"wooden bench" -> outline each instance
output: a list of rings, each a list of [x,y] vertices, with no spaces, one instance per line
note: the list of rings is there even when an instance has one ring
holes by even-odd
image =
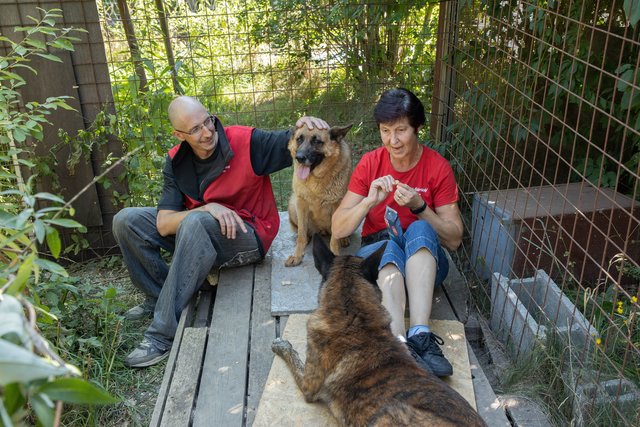
[[[274,357],[270,348],[272,340],[277,337],[284,328],[287,316],[271,317],[271,271],[273,262],[284,262],[280,259],[273,259],[270,254],[263,262],[255,265],[220,270],[216,286],[204,288],[182,313],[152,417],[150,426],[252,426]],[[466,284],[450,260],[450,273],[444,285],[435,291],[432,318],[465,322],[468,314]],[[476,388],[478,409],[490,425],[505,425],[489,418],[505,412],[490,408],[496,397],[485,382],[481,392]]]

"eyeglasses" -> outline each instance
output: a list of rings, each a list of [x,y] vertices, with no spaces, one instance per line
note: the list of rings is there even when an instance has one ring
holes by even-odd
[[[182,133],[192,136],[196,135],[201,133],[204,127],[206,127],[212,131],[215,129],[215,124],[217,120],[217,117],[213,115],[209,115],[205,121],[201,124],[195,126],[188,131],[184,131],[176,129],[175,130]]]

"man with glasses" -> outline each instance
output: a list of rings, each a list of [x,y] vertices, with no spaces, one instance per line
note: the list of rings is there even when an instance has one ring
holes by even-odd
[[[172,101],[168,109],[169,119],[174,129],[173,134],[181,143],[169,150],[163,171],[164,179],[163,195],[156,208],[124,208],[114,218],[112,228],[134,285],[146,294],[146,302],[125,312],[125,318],[132,320],[152,317],[153,321],[145,332],[143,341],[123,362],[129,367],[146,367],[156,364],[168,356],[176,330],[181,311],[198,290],[212,268],[244,265],[261,260],[269,248],[279,229],[279,217],[269,175],[293,164],[287,146],[292,130],[270,132],[244,126],[223,127],[217,117],[210,114],[200,102],[193,97],[181,96]],[[322,119],[302,116],[295,125],[324,129],[330,126]],[[169,266],[161,257],[161,248],[173,254]]]

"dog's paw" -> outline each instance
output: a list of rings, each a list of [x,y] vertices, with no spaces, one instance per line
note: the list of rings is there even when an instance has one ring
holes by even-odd
[[[302,256],[298,257],[294,255],[293,255],[289,257],[288,258],[285,262],[285,266],[288,267],[292,267],[301,264],[302,260]]]
[[[281,338],[276,338],[272,343],[271,348],[274,353],[281,356],[292,351],[292,346],[290,342],[286,340]]]
[[[339,246],[342,248],[348,247],[350,244],[350,237],[347,237],[339,239]]]

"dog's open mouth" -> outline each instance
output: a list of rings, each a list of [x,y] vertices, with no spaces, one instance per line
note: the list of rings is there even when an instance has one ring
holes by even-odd
[[[296,173],[297,177],[301,180],[306,180],[310,174],[311,170],[311,167],[306,165],[299,164]]]

